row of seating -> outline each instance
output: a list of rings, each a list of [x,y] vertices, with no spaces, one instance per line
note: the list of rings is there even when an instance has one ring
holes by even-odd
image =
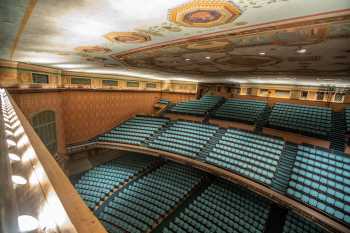
[[[232,120],[244,121],[252,123],[255,123],[259,117],[264,111],[267,107],[267,103],[264,101],[249,100],[233,99],[227,99],[224,104],[221,105],[215,112],[214,117]]]
[[[349,132],[350,132],[350,107],[346,107],[344,111],[345,111],[346,126],[346,131]]]
[[[217,105],[223,98],[224,97],[214,96],[204,96],[201,99],[197,100],[193,100],[185,102],[181,102],[170,108],[169,111],[172,112],[187,114],[198,115],[204,115]]]
[[[277,103],[273,108],[269,118],[269,125],[277,127],[284,128],[301,132],[312,135],[323,137],[327,137],[330,133],[332,112],[330,108],[323,107],[307,106],[293,104],[281,103]]]
[[[218,180],[213,183],[190,204],[185,209],[178,213],[176,218],[171,221],[166,228],[163,229],[163,233],[176,233],[199,232],[205,232],[224,233],[228,232],[233,233],[260,233],[264,232],[265,225],[267,220],[270,208],[270,203],[265,199],[247,190],[231,184],[222,180]]]
[[[267,185],[271,185],[275,173],[284,147],[284,141],[260,135],[257,135],[242,131],[229,128],[206,158],[206,161],[215,165],[220,166]]]
[[[314,149],[306,146],[299,146],[298,153],[291,176],[290,171],[284,175],[277,172],[279,167],[282,154],[285,149],[285,142],[279,139],[234,129],[230,129],[224,130],[212,125],[201,124],[182,121],[169,122],[157,137],[150,140],[147,146],[161,150],[172,152],[198,159],[217,166],[222,167],[268,186],[272,187],[272,183],[277,177],[284,176],[285,183],[289,185],[287,191],[288,195],[292,197],[315,207],[342,221],[350,221],[345,217],[349,215],[345,207],[349,201],[349,162],[345,156],[321,150]]]
[[[215,126],[189,122],[183,121],[176,121],[154,140],[150,144],[149,142],[149,147],[162,150],[184,155],[189,157],[196,158],[200,155],[201,151],[205,148],[219,128]]]
[[[121,191],[111,200],[108,203],[97,216],[108,229],[110,233],[114,233],[122,231],[136,233],[148,232],[168,213],[178,205],[181,200],[193,190],[195,186],[199,185],[204,177],[203,173],[192,168],[169,162],[165,164],[156,170],[132,183],[126,188]]]
[[[148,167],[152,165],[155,160],[150,157],[146,156],[139,156],[136,158],[127,156],[123,156],[114,160],[101,165],[95,167],[89,170],[83,174],[75,185],[77,191],[85,202],[88,207],[94,210],[99,203],[99,202],[103,200],[113,189],[118,187],[132,177],[135,176]]]
[[[315,224],[303,218],[295,213],[291,211],[289,211],[286,217],[285,223],[283,229],[283,233],[327,233],[327,231],[322,229],[322,228]]]
[[[161,104],[165,104],[166,105],[170,104],[170,101],[166,99],[159,99],[158,103]]]
[[[169,120],[167,119],[161,118],[145,117],[137,116],[134,117],[108,132],[100,136],[99,136],[98,140],[103,141],[109,142],[124,143],[129,144],[140,145],[144,143],[159,130],[166,125]]]
[[[298,148],[296,159],[292,172],[287,193],[288,195],[324,212],[333,217],[346,223],[350,224],[350,157],[343,155],[304,146],[300,145]]]

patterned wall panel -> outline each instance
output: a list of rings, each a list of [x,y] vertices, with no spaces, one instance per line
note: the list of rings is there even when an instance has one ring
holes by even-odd
[[[176,103],[186,101],[192,100],[196,98],[196,94],[178,93],[165,93],[167,92],[163,93],[162,92],[161,97],[162,99],[166,99],[174,103]]]
[[[153,105],[160,99],[160,92],[138,92],[132,91],[112,92],[71,91],[65,92],[34,93],[22,94],[13,94],[15,100],[28,119],[35,113],[45,110],[52,110],[56,112],[57,120],[59,148],[59,152],[63,154],[65,144],[70,144],[86,140],[106,131],[122,121],[127,119],[134,114],[142,113],[149,114],[153,113]],[[180,97],[176,97],[177,94],[172,94],[172,100],[181,99],[186,100],[186,95],[179,94]]]
[[[63,99],[61,93],[57,92],[51,93],[14,94],[12,95],[14,99],[22,111],[29,121],[31,121],[31,117],[35,114],[44,111],[49,110],[54,111],[56,115],[56,119],[58,147],[58,154],[65,154],[65,125],[63,117],[64,113],[63,112]]]

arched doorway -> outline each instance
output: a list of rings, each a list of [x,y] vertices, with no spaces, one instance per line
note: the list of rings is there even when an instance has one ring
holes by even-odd
[[[48,149],[52,155],[55,155],[57,151],[57,146],[56,125],[56,121],[55,112],[53,111],[42,111],[32,116],[31,122],[34,129],[40,138]]]

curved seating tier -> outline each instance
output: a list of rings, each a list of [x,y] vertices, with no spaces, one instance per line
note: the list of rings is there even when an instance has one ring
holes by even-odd
[[[291,104],[283,103],[277,103],[273,108],[269,118],[269,125],[274,126],[280,128],[284,128],[296,131],[310,135],[313,135],[321,137],[326,137],[330,134],[332,112],[330,108],[323,107],[307,106]]]
[[[286,218],[284,227],[283,228],[283,233],[328,233],[317,225],[305,219],[293,212],[289,211]]]
[[[152,165],[155,160],[150,157],[144,156],[139,156],[136,158],[127,156],[123,156],[114,160],[98,166],[91,169],[83,174],[79,180],[75,185],[76,190],[81,196],[89,208],[94,209],[98,204],[101,201],[115,188],[121,185],[129,179],[144,170],[148,167]]]
[[[284,148],[285,142],[281,140],[233,129],[228,129],[215,146],[212,151],[210,151],[206,159],[206,161],[213,164],[241,174],[259,182],[269,185],[271,184],[279,162],[280,157]]]
[[[149,147],[162,150],[184,155],[190,157],[197,158],[206,146],[210,141],[219,128],[215,126],[211,125],[201,124],[183,121],[176,121],[149,144]]]
[[[346,107],[348,108],[345,108],[345,114],[346,124],[346,128],[347,132],[350,132],[350,107]]]
[[[322,150],[299,145],[295,163],[292,172],[291,177],[287,191],[288,195],[324,212],[333,217],[350,225],[350,157],[342,154],[337,154]]]
[[[181,121],[170,122],[151,138],[143,146],[182,155],[220,167],[241,175],[260,183],[273,189],[277,181],[283,185],[283,189],[277,190],[286,195],[310,206],[342,222],[349,224],[350,209],[350,157],[345,155],[306,146],[294,146],[288,149],[286,142],[280,139],[235,129],[221,129],[215,126]],[[284,165],[288,164],[288,169]]]
[[[267,103],[263,101],[250,100],[232,99],[227,99],[224,104],[220,106],[216,112],[215,111],[214,117],[232,120],[246,121],[245,122],[255,123],[259,117],[264,111],[267,107]]]
[[[148,232],[168,213],[172,210],[193,190],[195,186],[199,185],[204,177],[204,174],[194,169],[173,163],[167,163],[149,174],[137,180],[121,191],[104,206],[98,217],[106,227],[110,233],[123,232],[137,233]]]
[[[218,104],[223,98],[224,97],[216,96],[203,96],[201,99],[197,100],[193,100],[185,102],[181,102],[172,107],[169,111],[172,112],[188,114],[197,115],[203,115],[205,114]]]
[[[109,132],[99,136],[98,140],[104,141],[140,145],[144,143],[159,130],[166,125],[169,120],[164,118],[160,118],[146,117],[136,116],[113,129]]]
[[[264,232],[265,225],[267,220],[270,208],[270,203],[266,200],[249,191],[221,180],[219,180],[212,184],[203,192],[188,206],[178,214],[178,217],[171,221],[168,226],[164,228],[163,233],[176,233],[199,232],[207,232],[224,233],[228,232],[233,233],[260,233]]]

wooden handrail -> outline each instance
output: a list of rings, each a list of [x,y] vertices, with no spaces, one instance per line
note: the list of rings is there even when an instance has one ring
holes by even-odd
[[[38,221],[50,221],[55,224],[55,230],[51,232],[88,233],[108,233],[102,225],[84,203],[67,177],[40,139],[22,112],[11,97],[12,96],[8,95],[11,103],[12,104],[18,119],[24,131],[22,136],[25,145],[22,145],[23,156],[22,160],[26,163],[26,166],[32,169],[32,176],[35,181],[31,183],[29,192],[36,191],[30,195],[37,197],[43,197],[40,201],[40,208],[32,210],[42,217]],[[31,206],[31,202],[26,204]]]

